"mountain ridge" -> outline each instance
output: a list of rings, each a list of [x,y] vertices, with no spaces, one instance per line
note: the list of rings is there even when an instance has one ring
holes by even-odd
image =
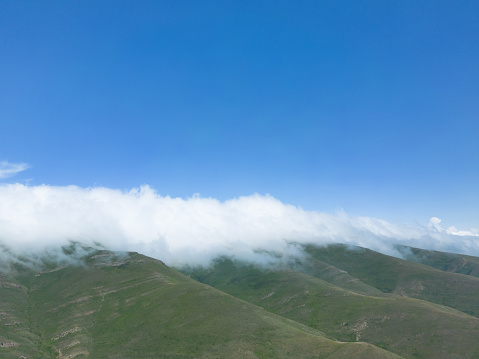
[[[311,358],[345,358],[349,357],[376,358],[400,358],[394,354],[367,343],[347,343],[328,339],[316,330],[275,314],[187,277],[157,260],[135,253],[118,253],[100,251],[88,254],[81,265],[59,265],[46,261],[41,268],[32,269],[17,263],[14,267],[16,272],[3,276],[1,294],[2,312],[7,314],[0,318],[0,342],[13,345],[0,347],[2,357],[9,358],[203,358]],[[16,316],[17,327],[5,323]]]
[[[466,301],[454,302],[455,296],[428,301],[434,292],[431,283],[443,284],[449,280],[465,280],[467,285],[457,286],[458,291],[467,290],[476,283],[476,278],[446,272],[368,250],[340,245],[321,247],[311,245],[305,247],[305,256],[290,262],[289,266],[266,268],[224,257],[217,260],[208,268],[184,268],[185,273],[189,273],[193,278],[261,306],[266,309],[318,329],[341,340],[364,340],[407,358],[454,358],[479,356],[479,319],[466,311],[477,306],[477,298],[465,294]],[[412,290],[418,283],[405,280],[412,276],[415,280],[423,275],[429,288],[428,298]],[[436,292],[440,298],[447,292],[441,287]],[[397,290],[399,283],[409,290]],[[443,301],[453,305],[443,306]],[[373,276],[371,270],[377,268]]]

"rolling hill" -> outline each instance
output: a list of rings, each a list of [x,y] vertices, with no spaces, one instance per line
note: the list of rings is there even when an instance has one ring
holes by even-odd
[[[407,358],[479,358],[479,321],[477,317],[479,281],[474,277],[442,271],[432,267],[388,256],[362,248],[337,245],[322,247],[309,245],[304,247],[305,255],[291,262],[289,266],[265,268],[227,258],[219,258],[208,268],[184,268],[184,272],[200,281],[264,308],[269,311],[296,321],[323,332],[332,337],[345,341],[365,341]]]
[[[40,266],[27,262],[14,264],[11,270],[0,277],[0,357],[5,358],[293,358],[399,358],[401,357],[365,342],[340,342],[311,327],[286,318],[189,278],[159,261],[136,253],[117,253],[106,251],[91,251],[79,261],[72,263],[44,260]]]
[[[9,265],[2,263],[3,272],[0,276],[0,358],[324,358],[479,358],[479,280],[476,276],[478,258],[406,247],[399,248],[405,259],[387,256],[367,249],[342,245],[319,246],[307,245],[302,247],[303,255],[266,266],[243,262],[227,257],[218,257],[207,267],[170,268],[160,261],[133,252],[125,253],[91,249],[72,244],[61,257],[24,258]]]
[[[403,257],[409,261],[420,263],[445,271],[455,273],[479,277],[479,258],[471,256],[453,253],[447,253],[436,251],[427,250],[405,246],[396,246],[403,256]]]
[[[416,298],[451,307],[471,315],[479,317],[479,278],[441,270],[435,267],[440,267],[439,263],[430,257],[429,265],[405,260],[386,255],[364,248],[341,245],[331,245],[327,247],[320,247],[312,245],[305,246],[305,251],[309,256],[309,262],[313,264],[318,263],[326,263],[342,270],[364,283],[377,289],[384,293],[388,293],[412,298]]]

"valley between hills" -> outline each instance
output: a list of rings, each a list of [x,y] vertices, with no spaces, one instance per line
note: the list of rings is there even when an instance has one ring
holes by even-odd
[[[134,252],[124,253],[89,249],[73,264],[44,257],[38,265],[25,258],[12,263],[0,276],[0,358],[318,358],[479,358],[479,258],[406,247],[397,247],[404,260],[362,248],[342,245],[316,246],[311,244],[300,247],[303,255],[263,265],[244,262],[230,257],[218,257],[208,267],[190,266],[171,268],[160,261]],[[64,249],[67,255],[78,258],[77,244]]]

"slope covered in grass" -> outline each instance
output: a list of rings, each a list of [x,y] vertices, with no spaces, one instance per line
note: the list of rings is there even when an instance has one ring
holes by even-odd
[[[315,267],[311,263],[316,261],[315,257],[301,259],[308,265],[301,266],[296,263],[293,270],[289,268],[273,268],[267,269],[223,258],[217,259],[210,268],[195,268],[185,269],[192,277],[273,312],[304,324],[344,341],[365,341],[379,346],[407,358],[454,358],[479,357],[479,319],[453,309],[425,301],[392,294],[386,294],[374,288],[357,281],[350,275],[341,270],[321,265]],[[299,269],[325,276],[330,282],[299,271]],[[352,290],[348,280],[355,284]]]
[[[304,250],[310,255],[310,261],[317,261],[328,264],[345,271],[350,275],[371,286],[385,293],[390,293],[425,300],[454,308],[465,313],[479,317],[479,278],[455,273],[445,272],[426,265],[389,256],[368,249],[357,247],[350,247],[343,245],[332,245],[325,247],[320,247],[312,245],[307,245]]]
[[[462,254],[450,253],[428,250],[404,246],[397,246],[397,248],[406,260],[419,263],[424,264],[443,271],[479,277],[479,258]]]
[[[50,349],[45,347],[31,325],[29,313],[29,301],[28,288],[23,285],[10,276],[0,274],[0,357],[4,358],[20,358],[24,356],[28,358],[50,358],[52,353]]]
[[[121,254],[103,251],[94,253],[86,257],[82,265],[69,265],[59,266],[54,263],[44,263],[42,268],[33,270],[21,265],[16,266],[16,272],[4,277],[5,283],[13,283],[12,291],[2,291],[2,309],[10,319],[21,321],[22,327],[2,326],[2,343],[15,343],[15,346],[0,347],[0,357],[5,358],[120,358],[346,358],[397,358],[397,356],[366,343],[342,343],[327,338],[319,331],[268,312],[261,308],[193,280],[155,260],[135,253]]]

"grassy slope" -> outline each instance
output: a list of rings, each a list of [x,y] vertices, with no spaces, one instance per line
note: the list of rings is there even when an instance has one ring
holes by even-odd
[[[315,277],[291,270],[265,270],[249,265],[241,264],[224,258],[216,261],[211,269],[195,269],[188,272],[196,279],[214,286],[233,295],[263,307],[267,310],[300,322],[324,332],[328,335],[346,341],[360,340],[375,344],[408,358],[452,358],[479,357],[479,319],[470,316],[452,309],[420,300],[390,295],[377,296],[360,294],[337,286]],[[338,281],[335,275],[333,280]]]
[[[12,278],[1,274],[0,276],[0,357],[6,357],[19,358],[23,355],[29,358],[47,358],[51,357],[51,353],[42,346],[38,336],[32,330],[30,326],[28,295],[28,289]]]
[[[72,358],[285,358],[395,358],[395,355],[365,343],[340,343],[326,338],[316,330],[270,313],[260,308],[193,280],[165,266],[161,262],[136,254],[119,257],[103,251],[87,260],[87,265],[83,267],[50,268],[37,275],[23,268],[19,276],[21,288],[12,298],[2,293],[2,305],[13,306],[16,301],[21,308],[13,310],[27,325],[20,336],[10,327],[4,327],[2,334],[18,343],[17,347],[0,348],[2,358],[17,358],[21,355],[31,358],[53,357]],[[25,310],[28,306],[29,316],[25,319]]]
[[[290,267],[302,273],[311,275],[344,289],[360,294],[376,296],[384,296],[385,293],[374,287],[365,283],[347,272],[334,266],[311,257],[306,256],[299,261],[294,265]]]
[[[479,277],[479,258],[471,256],[459,254],[449,253],[427,250],[404,246],[397,246],[398,250],[402,253],[405,259],[430,266],[443,271]]]
[[[454,308],[468,314],[479,317],[479,278],[453,273],[446,272],[424,265],[381,254],[367,249],[357,247],[352,250],[343,245],[333,245],[326,247],[318,247],[310,245],[305,248],[314,260],[329,264],[346,271],[350,275],[373,287],[378,289],[385,293],[391,293],[425,300]]]

